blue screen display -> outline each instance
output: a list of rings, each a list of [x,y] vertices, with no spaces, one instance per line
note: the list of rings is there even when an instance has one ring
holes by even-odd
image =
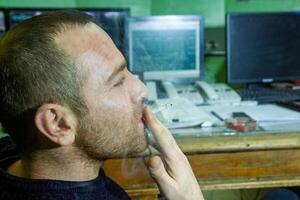
[[[171,30],[136,30],[132,32],[132,61],[134,65],[134,71],[138,72],[147,71],[157,71],[180,70],[188,70],[195,69],[196,63],[196,31],[192,29],[181,30],[177,29]]]

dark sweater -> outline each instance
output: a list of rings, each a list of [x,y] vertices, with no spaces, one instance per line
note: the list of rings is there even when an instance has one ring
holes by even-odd
[[[25,179],[8,174],[4,169],[6,168],[8,163],[12,163],[14,160],[18,159],[15,154],[15,147],[9,138],[0,139],[0,199],[7,200],[97,200],[118,200],[120,199],[125,200],[130,199],[124,190],[104,174],[103,170],[100,170],[99,176],[95,179],[90,181],[76,182],[69,181],[51,180]]]

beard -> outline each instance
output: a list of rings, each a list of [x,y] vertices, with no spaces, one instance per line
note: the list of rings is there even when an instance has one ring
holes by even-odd
[[[75,143],[82,151],[86,153],[88,157],[98,160],[102,160],[114,158],[122,158],[135,155],[145,150],[147,146],[146,140],[143,129],[141,129],[139,123],[141,119],[139,114],[133,113],[135,114],[124,116],[113,116],[105,113],[101,116],[99,113],[89,114],[84,115],[80,120],[78,124],[78,129],[76,138]]]

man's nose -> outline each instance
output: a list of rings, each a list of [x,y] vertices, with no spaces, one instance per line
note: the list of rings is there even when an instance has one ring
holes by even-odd
[[[133,97],[132,95],[134,103],[142,105],[144,101],[144,99],[147,99],[148,97],[148,92],[147,88],[142,81],[140,81],[137,77],[133,77],[134,80],[136,84],[133,84],[136,86],[134,92]],[[133,85],[132,87],[134,87]]]
[[[139,103],[143,104],[144,100],[148,98],[148,90],[144,83],[139,80],[138,80],[140,84],[140,94],[138,98]]]

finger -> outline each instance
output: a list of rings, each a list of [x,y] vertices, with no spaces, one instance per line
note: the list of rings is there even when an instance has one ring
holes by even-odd
[[[164,156],[172,157],[173,156],[177,156],[176,154],[181,151],[176,143],[176,142],[171,133],[152,113],[149,108],[150,107],[146,107],[144,111],[144,119],[146,126],[150,129],[159,148],[159,149]]]
[[[171,190],[176,184],[173,178],[170,177],[165,168],[163,162],[159,156],[152,156],[154,157],[149,157],[145,159],[144,160],[147,167],[149,171],[152,178],[154,179],[158,186],[161,192],[165,194]]]

